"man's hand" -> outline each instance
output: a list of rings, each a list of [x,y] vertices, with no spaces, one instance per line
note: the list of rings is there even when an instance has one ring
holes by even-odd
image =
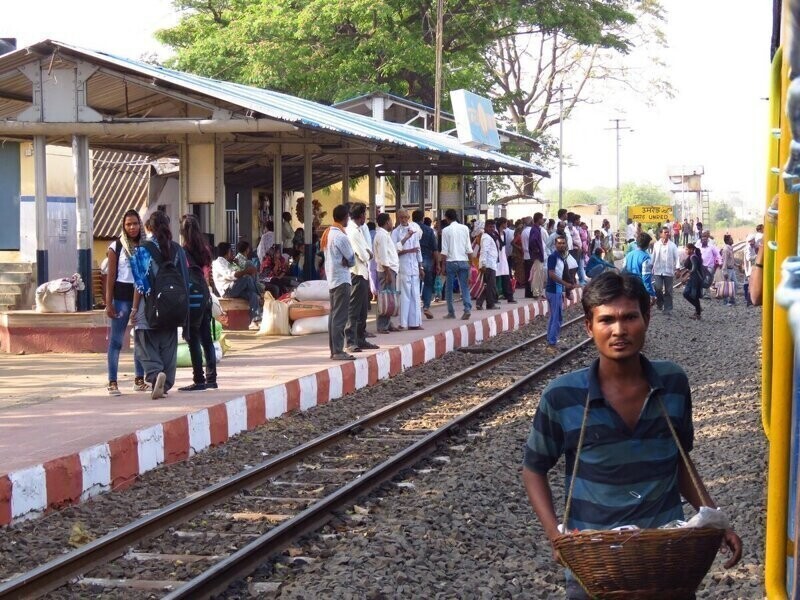
[[[738,563],[742,555],[742,542],[739,536],[735,533],[733,529],[728,529],[725,533],[721,546],[720,552],[726,556],[730,553],[731,555],[730,559],[723,564],[726,569],[730,569]]]
[[[107,303],[105,311],[106,316],[111,319],[115,319],[119,317],[113,305],[113,303]]]
[[[249,265],[244,271],[246,275],[257,275],[258,272],[255,266]]]

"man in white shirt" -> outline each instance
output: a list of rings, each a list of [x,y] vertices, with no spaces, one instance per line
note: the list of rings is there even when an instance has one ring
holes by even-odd
[[[377,218],[377,225],[375,238],[373,244],[374,255],[378,273],[379,292],[396,291],[396,279],[400,268],[398,255],[395,244],[392,240],[390,233],[392,229],[392,222],[390,216],[386,213],[380,213]],[[377,320],[377,333],[387,333],[398,330],[391,324],[391,317],[378,315]]]
[[[273,225],[270,220],[265,226],[265,230],[260,240],[256,250],[259,261],[259,263],[263,263],[264,257],[273,249],[275,237],[273,229]]]
[[[220,242],[217,247],[219,256],[212,264],[212,275],[215,287],[220,295],[227,298],[241,298],[247,300],[250,308],[250,316],[251,320],[250,329],[258,329],[261,318],[261,298],[256,288],[255,279],[257,272],[255,266],[251,265],[244,269],[240,269],[234,261],[234,251],[229,242]]]
[[[523,275],[524,279],[523,283],[525,292],[525,298],[532,298],[534,297],[531,290],[530,273],[532,265],[532,261],[529,248],[531,228],[532,228],[532,221],[531,217],[526,217],[522,220],[524,225],[521,232],[520,237],[523,253],[523,261],[524,271]]]
[[[495,227],[497,231],[497,239],[500,246],[500,252],[498,258],[498,263],[497,276],[501,282],[502,293],[508,303],[517,303],[514,299],[514,291],[511,287],[511,275],[509,261],[513,239],[513,233],[508,227],[508,221],[504,216],[495,221]]]
[[[350,217],[345,231],[355,256],[355,265],[350,269],[351,285],[347,327],[345,333],[348,352],[359,352],[364,349],[378,349],[377,345],[371,343],[366,340],[366,327],[370,304],[371,294],[369,279],[369,263],[372,258],[372,252],[370,243],[371,237],[365,237],[363,232],[366,221],[366,206],[361,203],[351,203],[350,208]]]
[[[447,279],[445,292],[448,312],[445,318],[451,319],[455,318],[455,310],[453,302],[453,289],[456,278],[458,279],[464,311],[461,318],[466,321],[470,318],[472,305],[469,289],[470,258],[472,253],[469,228],[459,223],[457,212],[453,209],[447,209],[445,216],[449,224],[441,231],[442,243],[441,256],[445,264]]]
[[[333,211],[334,224],[324,231],[320,243],[320,248],[324,251],[325,261],[325,272],[329,290],[330,304],[330,310],[328,322],[329,344],[332,360],[354,360],[354,356],[344,351],[345,333],[345,328],[347,324],[351,291],[351,276],[350,269],[355,266],[355,255],[346,233],[346,229],[349,220],[348,209],[346,205],[337,205]]]
[[[484,228],[484,232],[481,236],[480,243],[479,268],[483,275],[484,289],[480,296],[476,299],[477,309],[482,309],[485,300],[486,308],[490,310],[494,309],[497,302],[496,277],[499,259],[499,245],[496,238],[495,221],[489,218],[485,223]]]
[[[660,238],[653,244],[652,261],[653,283],[656,293],[656,305],[659,310],[663,310],[665,315],[671,314],[673,307],[673,298],[672,293],[675,270],[679,260],[679,252],[677,247],[671,239],[671,229],[664,226],[659,230]]]
[[[293,247],[294,230],[292,226],[292,216],[290,212],[284,212],[282,215],[281,229],[282,235],[282,246],[285,252],[291,254]]]
[[[421,330],[421,292],[420,282],[424,271],[420,243],[420,235],[417,235],[417,230],[421,231],[418,225],[411,223],[409,212],[405,208],[397,211],[398,224],[391,233],[392,240],[395,244],[399,258],[398,289],[400,293],[399,330],[411,329],[416,330]]]
[[[627,219],[626,234],[626,242],[630,243],[632,241],[636,241],[636,226],[631,218]]]

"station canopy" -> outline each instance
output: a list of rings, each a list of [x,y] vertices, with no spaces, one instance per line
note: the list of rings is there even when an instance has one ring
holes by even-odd
[[[92,149],[142,153],[155,159],[178,156],[178,144],[212,140],[223,145],[226,184],[272,186],[272,158],[279,154],[282,158],[282,183],[284,189],[302,190],[305,154],[313,157],[313,186],[316,190],[341,180],[345,164],[352,178],[368,174],[371,161],[378,175],[414,174],[549,175],[545,169],[515,157],[465,146],[452,136],[398,123],[387,122],[273,91],[211,79],[60,42],[48,40],[0,56],[0,139],[24,140],[36,135],[46,135],[48,144],[70,144],[72,135],[88,135]],[[47,94],[47,82],[58,76],[75,77],[75,95],[58,100],[56,114],[36,95]]]

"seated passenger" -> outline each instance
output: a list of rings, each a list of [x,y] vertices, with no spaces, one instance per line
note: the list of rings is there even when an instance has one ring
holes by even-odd
[[[291,283],[288,276],[289,266],[288,261],[283,253],[280,245],[275,244],[268,254],[264,258],[261,265],[261,271],[259,275],[259,281],[277,298],[289,291],[291,287]]]
[[[234,261],[240,270],[245,269],[250,266],[258,267],[258,261],[252,255],[249,242],[245,240],[242,240],[237,243],[236,249],[237,253],[234,259]]]
[[[616,269],[615,265],[602,259],[603,253],[602,247],[596,247],[592,255],[589,259],[586,269],[587,275],[592,278],[607,270],[614,270]]]
[[[219,256],[212,264],[213,281],[218,293],[227,298],[241,298],[247,300],[249,305],[251,322],[250,329],[258,329],[261,318],[261,298],[257,291],[255,278],[257,271],[254,266],[250,265],[240,270],[234,260],[233,250],[229,242],[221,242],[217,247]]]

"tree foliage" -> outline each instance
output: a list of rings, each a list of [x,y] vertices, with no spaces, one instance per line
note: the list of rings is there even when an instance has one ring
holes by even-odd
[[[178,0],[173,4],[183,15],[177,26],[157,32],[158,39],[177,51],[172,66],[204,75],[278,90],[325,103],[329,103],[372,91],[386,91],[433,106],[434,98],[435,0],[206,0]],[[557,36],[582,46],[627,52],[632,42],[625,32],[637,19],[629,9],[633,0],[446,0],[444,19],[444,52],[445,90],[464,88],[488,95],[497,83],[486,56],[496,44],[522,36]]]
[[[620,185],[620,209],[622,213],[628,206],[653,205],[673,205],[672,195],[665,189],[655,184],[647,183],[626,182]],[[613,212],[616,208],[616,188],[595,187],[588,190],[576,189],[564,189],[563,194],[563,203],[566,208],[580,204],[596,204],[608,206]]]

